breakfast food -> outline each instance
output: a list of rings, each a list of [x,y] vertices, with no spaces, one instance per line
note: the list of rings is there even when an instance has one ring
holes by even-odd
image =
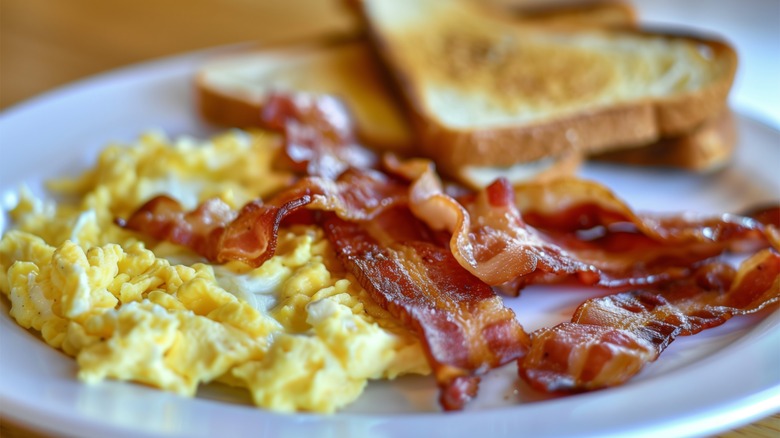
[[[11,303],[10,314],[22,327],[39,332],[44,341],[76,359],[79,379],[92,384],[108,378],[133,381],[192,397],[202,383],[218,382],[247,389],[256,405],[278,412],[333,412],[356,400],[369,380],[430,373],[438,385],[443,410],[462,410],[478,392],[481,376],[500,366],[516,363],[519,379],[543,392],[577,392],[622,385],[659,356],[674,339],[720,325],[733,316],[753,313],[780,301],[780,208],[773,206],[740,215],[723,214],[700,217],[638,213],[599,183],[571,178],[521,184],[488,176],[474,189],[442,178],[429,158],[410,158],[396,129],[373,128],[355,113],[390,114],[390,96],[370,78],[343,101],[313,85],[315,94],[294,90],[310,76],[287,77],[309,62],[332,66],[337,73],[323,73],[323,81],[337,94],[344,75],[335,66],[366,60],[366,44],[335,46],[336,53],[305,50],[279,74],[270,58],[257,58],[258,64],[227,65],[216,77],[198,77],[203,89],[228,88],[244,80],[221,82],[230,72],[290,79],[289,90],[261,88],[243,116],[256,117],[263,129],[231,132],[206,142],[186,138],[173,142],[158,134],[145,135],[134,146],[111,146],[102,152],[94,168],[77,178],[53,181],[50,186],[61,202],[43,200],[23,189],[11,214],[15,226],[0,238],[0,289]],[[583,302],[567,322],[528,333],[506,302],[528,286],[562,285],[599,289],[603,296]],[[234,96],[211,94],[212,117],[232,117],[235,102],[251,95],[240,89]],[[724,260],[735,253],[746,257],[736,268]]]
[[[165,193],[190,207],[215,196],[231,209],[280,189],[290,181],[290,174],[271,167],[276,141],[266,133],[247,134],[235,131],[206,142],[183,138],[174,142],[155,132],[141,137],[135,145],[111,145],[102,152],[94,168],[77,179],[52,181],[51,188],[58,195],[80,199],[75,203],[55,203],[22,190],[19,203],[10,213],[16,225],[0,239],[0,289],[10,302],[10,314],[21,326],[40,333],[44,341],[76,359],[79,379],[92,384],[108,378],[138,382],[191,397],[202,384],[215,381],[247,388],[258,406],[281,412],[303,411],[332,412],[357,399],[369,379],[391,378],[402,373],[430,373],[417,339],[371,300],[351,276],[344,271],[320,228],[302,225],[279,228],[275,255],[257,269],[238,263],[211,265],[185,247],[144,238],[114,225],[115,218],[126,217],[155,194]]]
[[[331,94],[341,97],[352,110],[360,141],[378,150],[388,150],[407,155],[417,155],[410,123],[392,86],[372,50],[361,37],[340,37],[331,40],[228,54],[210,61],[200,68],[196,80],[199,111],[206,121],[220,125],[246,128],[260,125],[259,114],[268,95],[275,91],[295,90]],[[591,158],[630,164],[679,167],[686,170],[709,171],[723,167],[730,159],[736,140],[733,122],[727,111],[723,112],[685,133],[639,144],[617,145],[611,147],[611,152],[590,154]],[[636,14],[629,4],[620,2],[591,2],[577,5],[512,9],[500,11],[515,23],[567,29],[598,28],[637,29]],[[436,160],[440,171],[472,187],[483,187],[499,176],[514,182],[533,180],[543,181],[575,173],[582,163],[585,153],[571,150],[567,152],[513,165],[466,165],[453,170],[444,161]]]
[[[118,224],[128,229],[187,247],[215,263],[236,261],[260,267],[275,253],[278,227],[290,220],[320,225],[341,261],[374,301],[418,335],[440,389],[440,405],[447,410],[461,409],[477,393],[480,374],[517,359],[520,375],[535,387],[550,391],[595,389],[623,383],[660,354],[674,338],[721,324],[734,315],[752,313],[780,300],[780,257],[777,253],[780,207],[757,211],[750,216],[656,216],[636,214],[602,185],[575,179],[512,186],[503,178],[476,192],[462,188],[447,192],[428,159],[400,160],[392,154],[377,158],[354,142],[346,110],[328,97],[294,94],[274,94],[263,114],[266,124],[284,134],[283,162],[297,171],[301,179],[270,197],[233,212],[217,199],[205,202],[192,211],[166,196],[156,196]],[[492,289],[515,295],[525,286],[563,282],[614,289],[635,288],[632,292],[610,296],[583,310],[596,309],[591,323],[582,323],[577,314],[571,323],[528,335]],[[716,257],[727,252],[755,253],[736,270]],[[610,305],[627,313],[622,320],[609,318]]]
[[[695,270],[689,278],[672,283],[661,291],[636,290],[588,300],[577,308],[570,322],[543,329],[536,333],[532,349],[522,360],[520,372],[525,380],[535,387],[548,392],[597,389],[619,385],[631,378],[643,365],[656,359],[677,336],[691,335],[720,324],[734,316],[752,313],[780,300],[780,258],[775,252],[763,251],[746,260],[735,274],[731,267],[718,262],[711,262]]]
[[[506,166],[560,156],[573,150],[589,154],[651,143],[665,137],[684,135],[723,111],[736,68],[736,53],[726,44],[713,39],[632,30],[536,25],[529,20],[521,25],[469,1],[395,1],[369,0],[359,2],[369,33],[385,65],[394,76],[407,105],[423,153],[433,158],[444,172],[454,175],[467,166]]]
[[[415,155],[413,135],[407,117],[374,57],[368,44],[361,39],[347,39],[323,43],[314,43],[278,49],[267,49],[230,55],[212,60],[200,68],[196,78],[199,111],[206,121],[220,125],[245,128],[261,126],[260,113],[270,94],[279,91],[304,91],[339,96],[347,104],[355,118],[358,139],[377,150],[409,155]],[[582,162],[582,154],[572,151],[557,157],[549,157],[527,163],[501,168],[494,166],[464,168],[458,176],[461,181],[473,186],[482,186],[501,176],[516,182],[532,179],[547,180],[560,176],[573,174]]]
[[[619,145],[606,152],[589,154],[587,158],[617,163],[644,166],[668,167],[703,173],[715,171],[724,167],[730,162],[737,142],[737,135],[734,117],[730,110],[726,109],[686,133],[663,138],[643,146],[629,145],[625,147]],[[511,2],[503,6],[499,0],[498,5],[505,8],[499,12],[512,16],[518,20],[525,20],[528,24],[570,28],[595,27],[639,30],[640,26],[636,12],[629,3],[618,1],[596,1],[556,4],[551,5],[547,3],[529,5],[522,2]]]
[[[46,342],[77,359],[80,379],[93,384],[107,378],[136,381],[191,397],[203,383],[216,382],[247,388],[257,406],[282,412],[301,411],[332,412],[357,399],[368,380],[431,371],[439,386],[441,407],[461,410],[477,392],[481,375],[499,366],[516,361],[520,377],[543,391],[580,391],[618,385],[631,378],[676,338],[724,323],[730,316],[752,313],[780,300],[779,212],[776,207],[742,216],[691,217],[639,215],[599,184],[573,179],[514,186],[502,178],[480,191],[444,186],[428,160],[378,156],[356,143],[346,109],[329,96],[275,94],[263,115],[270,130],[248,134],[235,131],[205,143],[184,139],[173,144],[157,134],[144,137],[133,147],[110,146],[101,154],[96,167],[77,179],[54,181],[52,190],[79,199],[75,204],[51,204],[24,191],[12,214],[16,226],[0,239],[0,288],[11,303],[10,315],[23,327],[38,331]],[[583,304],[570,323],[527,333],[496,291],[513,295],[526,286],[573,282],[584,287],[616,288],[616,294]],[[753,254],[736,269],[718,260],[719,255],[734,252]]]

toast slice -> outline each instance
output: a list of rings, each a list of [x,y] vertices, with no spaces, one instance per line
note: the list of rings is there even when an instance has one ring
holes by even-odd
[[[215,124],[243,128],[258,126],[262,107],[268,94],[273,91],[296,91],[333,94],[344,100],[355,119],[358,138],[366,144],[381,149],[402,152],[411,148],[412,140],[409,124],[379,64],[374,58],[371,48],[364,41],[354,38],[340,38],[330,41],[318,41],[274,48],[264,48],[215,58],[200,67],[194,79],[199,112],[204,119]]]
[[[702,173],[707,173],[719,170],[728,164],[732,158],[737,140],[736,124],[732,113],[727,109],[714,117],[703,122],[700,126],[682,135],[667,137],[646,146],[625,148],[618,148],[613,151],[592,155],[588,159],[640,166],[674,168]],[[542,24],[546,26],[571,27],[581,26],[605,28],[639,29],[638,15],[632,5],[624,1],[608,0],[599,0],[560,4],[519,2],[511,0],[508,5],[503,6],[519,20],[533,20],[533,24]]]
[[[438,0],[362,0],[361,9],[376,48],[402,90],[423,153],[434,159],[447,173],[456,174],[466,166],[510,166],[579,151],[590,154],[621,148],[646,145],[666,137],[682,136],[723,111],[737,65],[736,54],[728,44],[707,38],[627,30],[537,25],[528,20],[514,21],[470,1]]]

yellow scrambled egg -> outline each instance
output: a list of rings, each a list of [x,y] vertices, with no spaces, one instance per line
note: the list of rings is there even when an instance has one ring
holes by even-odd
[[[275,141],[265,134],[234,131],[205,142],[185,138],[173,142],[159,134],[147,134],[131,146],[113,145],[103,150],[94,168],[74,179],[51,182],[50,189],[68,203],[41,199],[22,187],[17,205],[10,213],[15,226],[0,239],[0,289],[10,301],[10,314],[20,326],[39,332],[44,341],[76,359],[79,379],[91,384],[107,378],[138,382],[187,396],[196,395],[199,385],[215,381],[247,388],[256,404],[270,410],[332,412],[357,399],[370,379],[393,378],[401,374],[430,372],[417,339],[374,303],[339,263],[321,230],[313,226],[296,226],[280,231],[276,255],[256,269],[237,263],[215,266],[176,244],[152,241],[114,225],[114,218],[125,217],[151,197],[165,192],[190,208],[216,195],[236,209],[255,197],[263,197],[289,183],[289,175],[270,168]]]

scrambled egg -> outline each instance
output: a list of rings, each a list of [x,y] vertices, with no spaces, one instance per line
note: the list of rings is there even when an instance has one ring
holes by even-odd
[[[36,197],[24,187],[18,192],[19,202],[10,213],[15,226],[0,239],[0,289],[10,301],[10,314],[20,326],[39,332],[44,341],[76,359],[79,379],[92,384],[107,378],[137,382],[193,397],[201,384],[215,381],[247,388],[257,406],[284,412],[300,411],[333,412],[358,398],[369,379],[393,378],[406,373],[430,372],[417,339],[377,305],[341,266],[319,228],[298,225],[281,231],[275,256],[256,269],[237,262],[214,267],[187,250],[169,243],[152,241],[114,225],[115,217],[125,217],[151,197],[165,192],[190,208],[215,195],[236,209],[254,198],[268,195],[289,183],[291,176],[270,168],[275,141],[266,134],[234,131],[205,142],[183,138],[173,143],[160,134],[143,135],[133,146],[112,145],[102,152],[95,167],[78,178],[51,182],[50,189],[62,198],[78,201],[57,203]]]

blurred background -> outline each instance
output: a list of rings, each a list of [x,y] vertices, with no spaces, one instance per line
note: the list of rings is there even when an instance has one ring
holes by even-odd
[[[193,50],[246,41],[276,42],[304,38],[331,32],[346,32],[357,30],[357,21],[345,5],[346,0],[1,0],[0,5],[0,110],[57,86],[101,72],[141,61]],[[656,26],[672,25],[722,35],[735,45],[740,55],[740,65],[732,94],[732,103],[736,109],[780,129],[780,29],[780,0],[629,0],[636,6],[641,21]],[[553,2],[572,2],[578,0],[478,0],[513,5],[528,3],[547,5]]]
[[[0,5],[0,108],[4,108],[57,86],[101,72],[134,63],[173,54],[227,44],[248,41],[272,42],[311,37],[329,32],[347,31],[354,28],[355,21],[340,0],[109,0],[1,0]]]
[[[59,86],[96,74],[135,63],[189,51],[248,41],[268,43],[304,39],[335,32],[357,32],[357,21],[341,0],[5,0],[0,0],[0,111]],[[701,0],[697,1],[648,0],[632,2],[638,7],[640,20],[662,25],[672,24],[721,34],[735,45],[740,54],[740,67],[732,95],[732,104],[738,110],[780,129],[780,0]],[[780,436],[780,414],[724,435],[730,437],[757,437]],[[4,422],[0,428],[1,436],[28,436],[26,432]],[[488,0],[504,3],[518,3],[518,0]]]

